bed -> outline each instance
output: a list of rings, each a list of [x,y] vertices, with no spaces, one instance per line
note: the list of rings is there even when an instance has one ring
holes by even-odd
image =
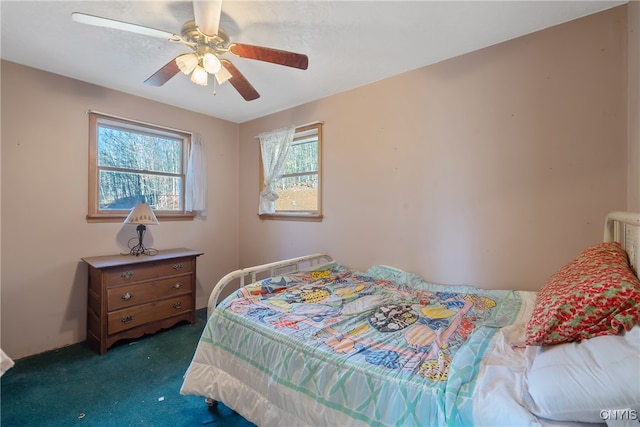
[[[325,254],[311,255],[234,271],[220,280],[210,296],[207,322],[183,381],[181,393],[202,396],[214,407],[220,401],[257,425],[369,426],[524,425],[562,426],[587,423],[606,423],[610,425],[636,425],[640,407],[640,285],[637,276],[640,214],[613,211],[606,217],[604,242],[586,249],[550,277],[539,292],[492,290],[463,286],[447,286],[428,283],[420,276],[380,264],[363,271],[353,271]]]

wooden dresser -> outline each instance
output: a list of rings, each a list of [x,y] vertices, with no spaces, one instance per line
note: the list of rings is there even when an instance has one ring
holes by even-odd
[[[163,328],[167,328],[181,321],[195,322],[196,258],[203,253],[184,248],[159,251],[157,255],[124,256],[120,255],[81,258],[89,267],[87,330],[87,341],[100,355],[105,354],[108,348],[119,339],[137,338],[145,334],[154,333]]]

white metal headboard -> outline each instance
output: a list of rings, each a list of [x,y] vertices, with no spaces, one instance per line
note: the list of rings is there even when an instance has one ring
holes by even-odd
[[[238,289],[248,284],[256,282],[260,276],[265,277],[271,277],[296,271],[306,268],[310,269],[333,261],[332,257],[323,253],[318,253],[255,266],[234,271],[229,273],[219,280],[211,292],[208,303],[208,316],[210,316],[213,310],[217,305],[220,299],[221,295],[225,289]]]
[[[640,213],[616,211],[608,214],[605,222],[604,237],[604,241],[618,241],[627,252],[634,272],[638,275],[638,268],[640,265]]]

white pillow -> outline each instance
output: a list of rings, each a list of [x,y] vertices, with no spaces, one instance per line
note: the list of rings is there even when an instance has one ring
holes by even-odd
[[[640,326],[637,325],[623,335],[595,337],[587,340],[540,347],[526,373],[529,394],[531,398],[528,409],[534,414],[541,417],[561,421],[600,422],[607,421],[605,410],[628,409],[640,415]]]

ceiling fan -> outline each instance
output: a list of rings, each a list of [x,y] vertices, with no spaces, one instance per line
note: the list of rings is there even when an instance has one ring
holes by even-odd
[[[231,42],[227,34],[219,25],[222,4],[221,0],[200,1],[194,0],[194,20],[185,22],[178,34],[126,22],[75,12],[71,16],[73,21],[81,23],[132,32],[183,44],[192,50],[173,59],[145,80],[146,84],[157,86],[163,85],[181,71],[185,74],[191,74],[191,80],[198,85],[207,85],[209,73],[213,75],[218,84],[228,81],[246,101],[250,101],[260,97],[259,93],[234,65],[230,60],[221,56],[230,53],[238,57],[262,61],[304,70],[308,68],[308,57],[302,54],[260,46]]]

